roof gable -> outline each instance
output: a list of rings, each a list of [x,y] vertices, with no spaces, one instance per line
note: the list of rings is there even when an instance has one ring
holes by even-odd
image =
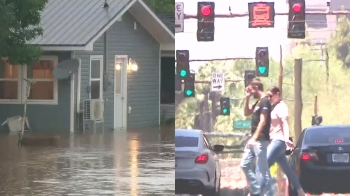
[[[158,18],[163,22],[172,33],[175,33],[175,15],[173,14],[157,14]]]
[[[174,40],[176,35],[167,29],[161,20],[140,0],[106,0],[110,7],[107,9],[103,7],[104,1],[90,0],[49,0],[42,14],[42,20],[43,36],[38,37],[29,43],[46,47],[55,46],[68,46],[72,47],[77,46],[85,46],[90,45],[120,17],[127,11],[132,12],[136,20],[145,25],[150,27],[146,28],[157,40],[162,41]],[[145,17],[137,16],[142,13]]]
[[[49,0],[47,5],[42,14],[42,19],[41,21],[43,30],[43,36],[38,37],[29,43],[31,44],[40,45],[75,45],[80,46],[85,45],[91,40],[94,35],[98,34],[101,29],[106,25],[132,1],[130,0],[109,0],[108,3],[110,6],[107,13],[105,8],[102,8],[104,1],[88,0]]]

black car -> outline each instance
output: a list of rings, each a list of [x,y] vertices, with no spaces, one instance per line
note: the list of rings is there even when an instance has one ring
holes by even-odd
[[[289,164],[296,173],[298,175],[301,185],[305,192],[313,194],[330,193],[350,193],[350,164],[349,160],[350,148],[350,125],[328,125],[326,126],[315,126],[303,130],[292,154],[289,158]],[[289,182],[289,195],[292,196],[297,195],[296,191]]]

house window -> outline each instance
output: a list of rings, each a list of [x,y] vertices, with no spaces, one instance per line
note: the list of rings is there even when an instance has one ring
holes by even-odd
[[[161,104],[165,104],[174,105],[175,103],[175,82],[174,78],[175,70],[175,58],[173,57],[162,57],[161,60],[161,94],[160,101],[161,99]]]
[[[57,104],[58,84],[57,80],[52,74],[54,67],[58,65],[58,60],[57,56],[42,56],[39,61],[31,65],[26,66],[26,78],[31,79],[35,82],[31,85],[30,93],[28,99],[28,103],[53,103]],[[24,85],[23,93],[23,97],[26,96],[26,88],[29,84],[25,81],[23,81]]]
[[[103,96],[102,95],[103,91],[102,86],[103,66],[103,57],[102,55],[100,56],[91,56],[90,59],[90,99],[102,99]]]
[[[7,62],[4,60],[0,62],[0,100],[3,102],[7,102],[5,101],[12,102],[19,102],[20,98],[19,93],[19,87],[20,81],[19,83],[20,75],[20,66],[18,65],[12,65]]]

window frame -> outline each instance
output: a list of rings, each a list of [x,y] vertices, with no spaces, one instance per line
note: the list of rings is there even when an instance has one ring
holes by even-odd
[[[90,85],[89,99],[91,99],[91,82],[94,81],[100,81],[100,98],[98,99],[103,99],[103,55],[90,55],[89,68],[90,72],[89,70],[89,87]],[[99,79],[93,78],[91,78],[91,64],[92,66],[91,61],[94,60],[100,60],[100,77]]]
[[[53,81],[54,85],[53,94],[54,92],[53,99],[54,100],[47,100],[33,99],[29,99],[27,100],[27,104],[47,105],[58,105],[58,79],[54,77],[53,79],[33,79],[33,81]],[[56,55],[42,55],[39,60],[39,61],[44,60],[53,61],[54,63],[54,69],[58,64],[58,56]],[[26,95],[26,91],[28,83],[23,79],[22,80],[22,87],[21,96],[23,104]],[[22,78],[27,78],[27,65],[25,65],[22,70],[23,72]]]
[[[203,139],[206,144],[206,147],[207,145],[208,149],[211,149],[212,148],[210,143],[206,136],[205,135],[204,133],[203,135]]]
[[[18,95],[17,99],[0,99],[0,103],[3,104],[22,104],[22,97],[21,93],[22,85],[21,79],[22,75],[21,71],[23,67],[22,65],[17,65],[19,66],[18,70],[18,74],[17,83],[18,81],[17,90]],[[16,79],[6,79],[0,78],[0,81],[16,81]]]

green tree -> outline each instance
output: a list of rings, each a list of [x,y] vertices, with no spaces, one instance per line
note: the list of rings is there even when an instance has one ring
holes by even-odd
[[[45,6],[48,0],[18,0],[14,1],[4,0],[0,0],[0,16],[1,20],[0,31],[0,41],[1,45],[0,50],[0,57],[6,57],[11,64],[31,64],[37,61],[41,55],[40,49],[36,46],[28,45],[29,42],[39,36],[42,35],[43,31],[40,25],[41,17],[41,13]]]
[[[336,54],[337,59],[342,61],[343,62],[343,66],[347,68],[350,68],[350,20],[345,16],[340,16],[338,20],[338,24],[336,29],[336,33],[333,36],[330,43],[330,48],[335,48]]]
[[[174,5],[175,7],[174,2],[173,0],[146,0],[145,2],[157,13],[174,13],[175,10]]]

